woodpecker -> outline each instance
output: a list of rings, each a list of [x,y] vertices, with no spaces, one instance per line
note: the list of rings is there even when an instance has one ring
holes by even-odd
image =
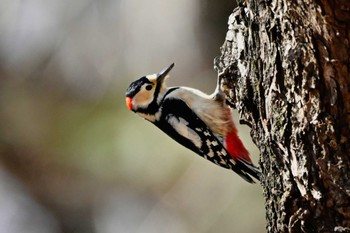
[[[196,89],[185,87],[167,87],[165,83],[169,73],[175,64],[173,62],[170,66],[158,73],[144,76],[131,83],[126,92],[126,104],[129,109],[156,126],[173,139],[187,148],[208,160],[224,168],[233,170],[235,172],[248,182],[254,183],[253,177],[260,181],[260,171],[252,163],[249,153],[238,136],[238,133],[232,118],[232,110],[226,103],[218,81],[217,87],[213,94],[208,95]]]

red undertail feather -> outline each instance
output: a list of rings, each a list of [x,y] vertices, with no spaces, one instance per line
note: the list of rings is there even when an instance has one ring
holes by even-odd
[[[249,153],[238,136],[237,134],[237,130],[236,129],[232,129],[226,136],[225,142],[227,151],[229,152],[233,159],[238,160],[243,160],[251,164],[252,164],[252,162],[250,158]]]

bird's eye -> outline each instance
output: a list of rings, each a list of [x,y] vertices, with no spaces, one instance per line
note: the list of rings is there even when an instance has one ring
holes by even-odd
[[[146,86],[146,90],[150,91],[151,90],[153,86],[149,84],[149,85]]]

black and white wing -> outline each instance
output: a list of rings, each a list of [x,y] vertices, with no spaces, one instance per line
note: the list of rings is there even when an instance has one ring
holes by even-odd
[[[244,168],[240,166],[240,164],[233,160],[221,142],[198,116],[190,109],[186,103],[178,99],[168,98],[170,99],[165,99],[161,107],[162,109],[162,113],[158,121],[154,122],[155,125],[176,141],[206,159],[220,166],[234,171],[247,181],[251,183],[255,182],[246,172]]]

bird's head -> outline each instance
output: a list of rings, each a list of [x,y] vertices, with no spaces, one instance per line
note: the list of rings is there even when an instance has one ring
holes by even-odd
[[[131,83],[126,92],[126,104],[129,109],[135,112],[145,111],[153,105],[157,105],[157,100],[159,96],[165,88],[165,80],[168,74],[175,64],[173,63],[168,67],[160,72],[156,74],[148,75],[144,76],[137,80]]]

